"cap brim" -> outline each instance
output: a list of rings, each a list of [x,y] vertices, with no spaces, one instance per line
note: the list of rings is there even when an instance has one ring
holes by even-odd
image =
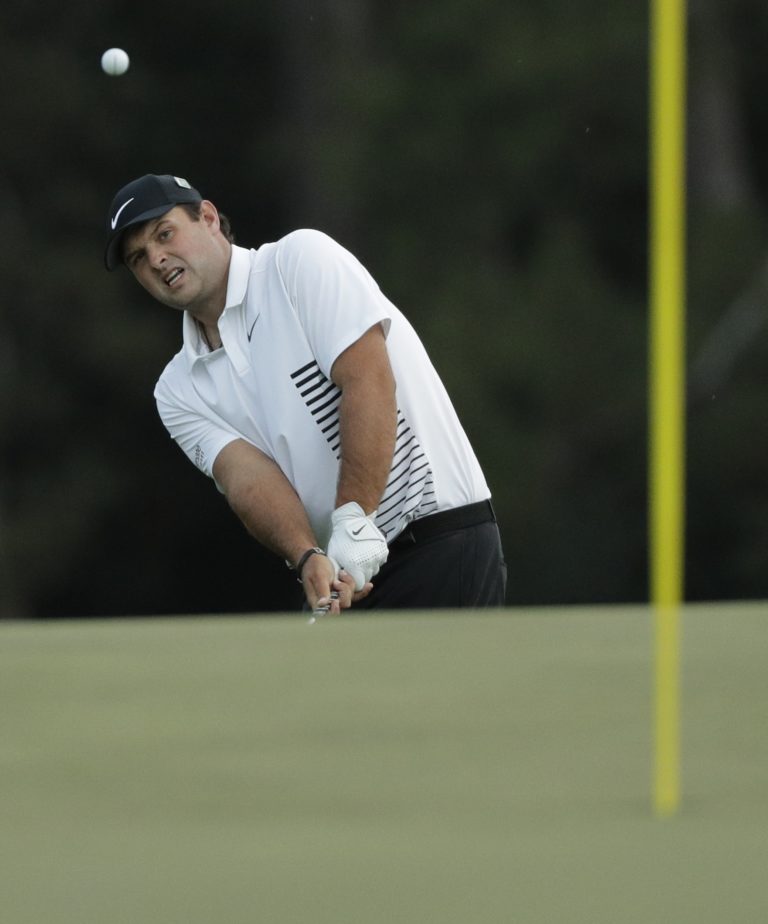
[[[114,232],[109,237],[105,251],[105,263],[107,270],[112,271],[122,263],[121,247],[123,234],[130,228],[162,215],[175,207],[180,203],[167,203],[149,210],[133,218]]]

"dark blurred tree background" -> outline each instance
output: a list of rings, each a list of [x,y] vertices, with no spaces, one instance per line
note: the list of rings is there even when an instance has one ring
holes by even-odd
[[[319,227],[356,253],[420,332],[459,410],[492,486],[510,566],[510,604],[636,601],[646,599],[648,5],[552,0],[388,0],[223,0],[174,8],[153,3],[19,0],[3,14],[2,44],[2,336],[0,343],[0,614],[41,617],[274,610],[296,586],[283,565],[249,539],[214,487],[189,465],[158,422],[152,397],[153,383],[180,343],[180,318],[150,301],[124,272],[108,275],[101,265],[106,208],[117,187],[145,171],[184,175],[231,217],[240,243],[253,247],[301,226]],[[768,597],[768,433],[764,423],[768,406],[768,127],[764,104],[768,10],[759,0],[695,0],[690,11],[688,599]],[[129,51],[132,68],[120,79],[102,75],[98,59],[114,44]]]

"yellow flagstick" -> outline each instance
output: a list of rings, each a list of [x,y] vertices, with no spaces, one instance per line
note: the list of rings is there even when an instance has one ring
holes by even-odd
[[[654,804],[658,815],[673,815],[680,803],[680,665],[680,609],[683,596],[685,457],[684,403],[685,355],[684,332],[685,302],[685,87],[686,55],[685,0],[651,0],[651,209],[650,440],[650,560],[655,639]]]

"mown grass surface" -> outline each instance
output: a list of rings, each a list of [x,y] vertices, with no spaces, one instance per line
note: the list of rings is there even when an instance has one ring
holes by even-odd
[[[653,818],[651,794],[651,620],[644,608],[546,609],[491,613],[348,615],[309,627],[303,617],[222,617],[0,625],[0,875],[4,923],[215,924],[251,922],[334,924],[538,922],[757,922],[768,917],[765,865],[768,854],[768,604],[689,607],[683,620],[683,805],[677,817]]]

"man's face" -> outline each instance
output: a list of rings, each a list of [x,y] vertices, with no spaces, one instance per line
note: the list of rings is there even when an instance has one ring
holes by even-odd
[[[227,272],[229,261],[229,245],[219,232],[218,214],[210,202],[204,201],[201,206],[200,220],[195,221],[183,207],[176,206],[159,218],[150,220],[133,231],[126,232],[123,247],[124,262],[142,286],[156,299],[167,306],[182,310],[189,310],[194,314],[222,308],[226,293]]]

